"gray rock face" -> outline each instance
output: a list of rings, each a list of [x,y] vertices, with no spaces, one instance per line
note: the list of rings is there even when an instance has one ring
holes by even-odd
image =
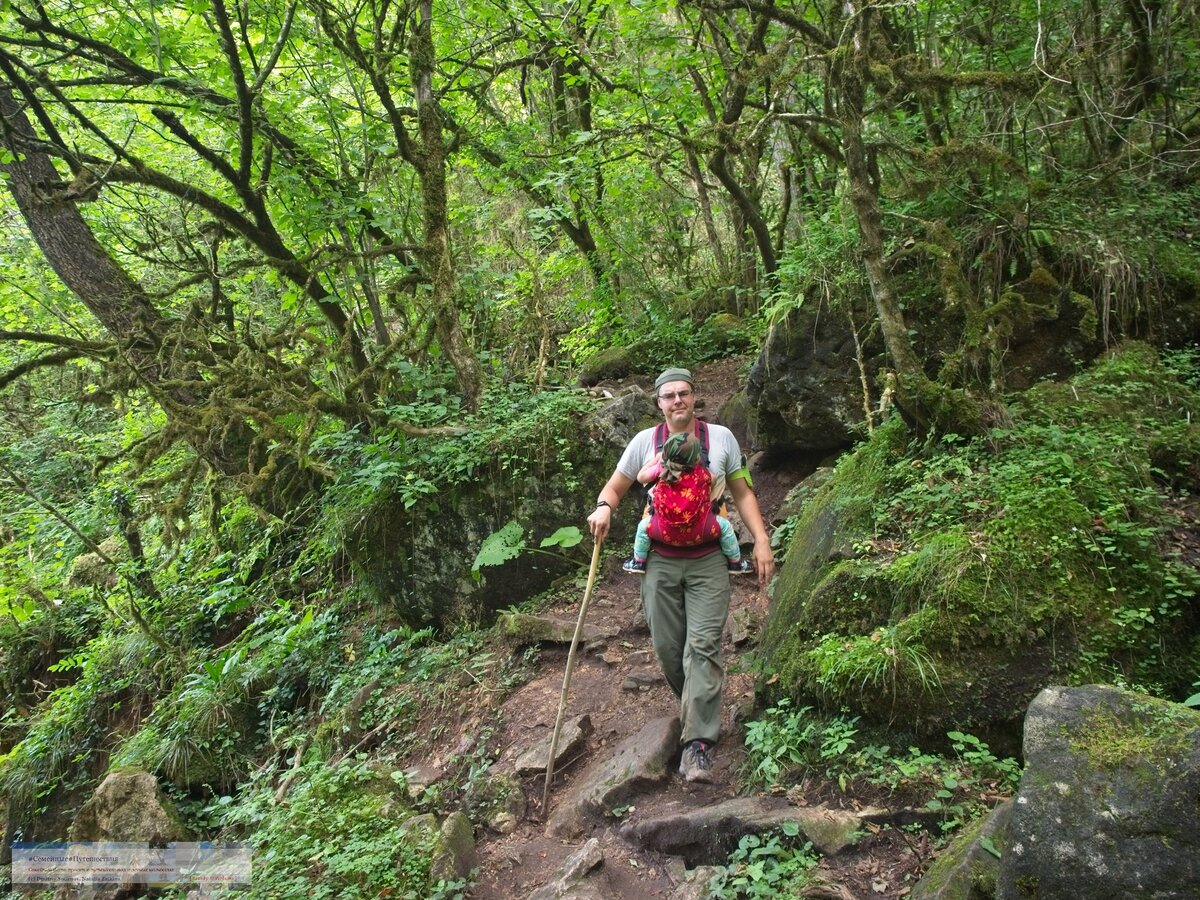
[[[851,444],[855,428],[864,421],[863,394],[853,335],[845,315],[833,313],[819,304],[796,309],[771,331],[748,379],[747,394],[752,410],[753,446],[766,450],[830,451]],[[867,346],[864,350],[868,379],[872,382],[882,362],[881,348]]]
[[[154,776],[144,771],[119,771],[107,775],[92,797],[80,811],[70,829],[70,840],[84,842],[107,841],[147,842],[152,846],[161,847],[172,841],[188,840],[187,830],[170,800],[162,793]]]
[[[655,422],[659,415],[656,403],[652,395],[636,387],[631,387],[628,391],[600,408],[586,423],[589,435],[598,444],[614,448],[623,448],[640,429]],[[615,457],[609,465],[615,464]]]
[[[590,821],[599,819],[638,794],[665,781],[669,775],[668,764],[679,750],[680,724],[678,717],[653,720],[614,749],[611,755],[599,760],[580,775],[569,794],[560,801],[549,821],[546,830],[548,835],[566,839],[578,837],[588,828]]]
[[[644,393],[597,407],[595,415],[565,421],[558,436],[574,449],[570,453],[550,454],[537,471],[508,470],[499,464],[478,471],[472,481],[413,500],[394,481],[349,529],[343,546],[372,590],[395,605],[393,611],[409,624],[430,624],[464,609],[494,613],[539,592],[560,576],[573,571],[578,563],[546,554],[522,553],[498,565],[484,567],[474,579],[469,566],[487,538],[510,521],[519,522],[531,547],[569,522],[581,523],[593,507],[595,492],[611,473],[636,414],[653,415],[654,406]],[[615,518],[613,539],[620,539],[628,516]]]
[[[191,837],[169,798],[164,795],[154,775],[138,770],[110,772],[80,810],[69,829],[69,840],[73,842],[121,842],[144,843],[157,848],[165,847],[170,842],[191,840]],[[127,895],[139,889],[136,881],[110,883],[82,891],[95,900],[107,900]],[[80,895],[80,888],[62,886],[56,890],[54,896],[66,900]]]
[[[1081,898],[1194,898],[1200,895],[1200,712],[1102,685],[1077,688],[1053,687],[1043,690],[1031,704],[1025,722],[1024,748],[1027,768],[1015,801],[1008,842],[1001,864],[998,896],[1003,900],[1036,897],[1040,900],[1077,900]]]

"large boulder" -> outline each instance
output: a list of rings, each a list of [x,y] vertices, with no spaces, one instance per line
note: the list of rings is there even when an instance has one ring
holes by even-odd
[[[750,374],[747,387],[753,447],[769,451],[825,452],[848,447],[864,421],[864,394],[853,333],[848,318],[821,304],[806,304],[794,310],[772,328]],[[871,384],[884,362],[882,344],[877,340],[864,346],[864,368]]]
[[[77,815],[70,828],[69,837],[72,842],[146,842],[153,846],[165,846],[168,842],[188,840],[188,831],[170,799],[165,796],[153,774],[138,770],[123,770],[109,773]]]
[[[1025,723],[1024,747],[1026,766],[1016,797],[969,830],[940,857],[913,890],[912,900],[1078,900],[1082,898],[1195,898],[1200,891],[1200,712],[1114,687],[1094,685],[1076,688],[1050,687],[1039,693],[1029,708]]]
[[[546,589],[554,580],[587,564],[587,552],[578,546],[561,554],[524,552],[472,574],[471,567],[485,540],[514,520],[520,525],[526,546],[536,548],[543,539],[570,524],[583,530],[597,493],[609,477],[629,436],[653,421],[654,407],[643,391],[636,390],[596,407],[592,415],[568,417],[548,428],[538,452],[546,457],[528,465],[498,456],[469,481],[414,500],[399,491],[379,499],[372,508],[348,527],[345,548],[366,585],[383,600],[391,603],[398,617],[414,625],[460,618],[472,620],[486,617]],[[614,522],[613,538],[620,538],[636,504],[626,503]],[[536,452],[528,446],[519,453]]]
[[[1027,766],[1018,791],[1001,866],[998,896],[1004,900],[1037,896],[1038,900],[1074,900],[1081,897],[1194,898],[1200,893],[1200,711],[1107,686],[1093,685],[1079,688],[1049,687],[1037,695],[1026,716],[1024,746]]]
[[[901,719],[916,733],[940,740],[948,729],[966,727],[1004,756],[1017,753],[1022,718],[1031,699],[1046,685],[1062,679],[1074,647],[1067,636],[1049,637],[1015,645],[990,643],[983,652],[979,646],[934,645],[921,642],[921,617],[901,615],[904,605],[889,572],[887,554],[866,554],[862,548],[871,542],[870,525],[854,515],[847,498],[853,495],[855,474],[851,469],[832,479],[825,475],[801,504],[798,524],[788,547],[785,562],[772,587],[773,598],[758,649],[778,679],[759,685],[761,701],[768,704],[784,694],[803,704],[815,704],[835,711],[845,705],[876,724]],[[987,652],[987,666],[979,665],[979,653]]]
[[[862,430],[866,404],[875,409],[881,398],[880,374],[889,364],[879,329],[862,327],[876,316],[859,297],[854,321],[860,326],[858,342],[843,300],[840,306],[809,297],[772,327],[751,372],[747,386],[755,448],[805,453],[847,448]],[[1042,266],[1034,267],[1003,287],[989,310],[988,336],[1004,348],[987,377],[1007,390],[1021,390],[1043,379],[1063,379],[1097,357],[1109,342],[1099,333],[1098,304],[1071,289]],[[895,287],[906,303],[910,336],[921,359],[943,361],[938,380],[959,385],[970,381],[991,364],[986,346],[963,347],[970,328],[959,305],[950,303],[924,267],[900,267]],[[1178,322],[1161,322],[1163,336],[1194,334],[1194,316],[1185,313]],[[1152,323],[1131,321],[1120,324],[1119,332],[1125,336],[1160,332]]]

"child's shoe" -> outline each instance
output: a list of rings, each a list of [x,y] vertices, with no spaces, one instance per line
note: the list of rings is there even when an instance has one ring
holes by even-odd
[[[646,560],[642,559],[631,558],[625,561],[623,565],[623,569],[626,573],[644,575],[646,571]]]
[[[749,574],[754,570],[747,559],[743,558],[736,561],[728,561],[728,570],[731,575],[740,575]]]

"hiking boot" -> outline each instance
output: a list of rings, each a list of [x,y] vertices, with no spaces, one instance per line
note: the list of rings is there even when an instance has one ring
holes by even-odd
[[[750,574],[754,571],[752,566],[747,559],[743,558],[737,561],[728,561],[728,570],[730,575],[739,575]]]
[[[635,558],[627,559],[623,564],[623,570],[627,573],[642,575],[646,574],[646,560],[639,560]]]
[[[712,762],[714,748],[712,744],[698,740],[693,740],[685,747],[682,753],[679,771],[686,782],[698,782],[713,783]]]

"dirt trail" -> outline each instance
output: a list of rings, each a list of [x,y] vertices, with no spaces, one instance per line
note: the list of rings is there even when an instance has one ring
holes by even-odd
[[[592,759],[619,744],[652,719],[678,714],[677,701],[660,674],[640,612],[639,578],[620,571],[626,549],[618,538],[606,550],[586,621],[619,632],[605,647],[578,655],[567,706],[567,717],[589,715],[594,729],[585,756],[562,763],[556,772],[550,805],[568,794],[572,782]],[[726,630],[727,670],[722,740],[715,762],[714,785],[686,784],[676,775],[658,791],[645,795],[609,827],[595,829],[605,857],[603,879],[614,897],[667,897],[675,890],[664,857],[629,846],[615,834],[621,824],[671,808],[705,806],[736,795],[734,773],[743,756],[736,710],[750,701],[753,685],[750,675],[738,672],[741,653]],[[479,838],[480,876],[471,896],[480,900],[507,900],[525,896],[554,876],[564,859],[584,841],[565,842],[545,836],[546,811],[540,810],[544,776],[526,778],[524,785],[530,805],[529,815],[511,835],[485,834]],[[511,772],[515,757],[553,731],[567,655],[567,647],[548,647],[541,652],[536,676],[508,697],[498,712],[497,746],[501,748],[496,771]],[[721,403],[738,389],[738,360],[728,360],[696,371],[701,393],[700,413],[712,420]],[[730,621],[735,610],[749,610],[759,622],[766,614],[767,600],[753,576],[734,579]],[[769,473],[754,473],[768,524],[790,484],[781,484]],[[544,612],[548,615],[574,621],[581,596]],[[652,682],[634,690],[621,689],[630,674]]]
[[[567,716],[589,715],[594,728],[586,757],[564,763],[556,772],[550,806],[569,792],[571,784],[588,762],[620,743],[652,719],[678,715],[678,702],[659,674],[649,646],[649,634],[640,621],[637,577],[620,572],[621,557],[614,553],[607,556],[588,614],[588,623],[620,629],[605,648],[578,655],[567,708]],[[605,856],[604,877],[615,897],[667,897],[675,890],[663,857],[627,846],[615,833],[620,824],[673,809],[702,807],[735,796],[734,775],[742,756],[740,728],[734,723],[737,706],[750,699],[753,685],[750,675],[737,672],[740,653],[731,643],[727,629],[725,645],[728,669],[722,741],[715,762],[714,785],[686,784],[676,775],[660,789],[646,794],[608,828],[598,827],[591,836],[598,838]],[[531,805],[528,817],[511,836],[484,836],[479,840],[480,878],[471,896],[480,900],[507,900],[525,896],[552,877],[566,857],[584,841],[563,842],[545,835],[545,815],[539,807],[545,778],[537,774],[523,782]],[[502,707],[497,743],[503,748],[496,771],[511,772],[515,756],[551,732],[554,725],[568,648],[556,647],[542,652],[537,676],[510,696]],[[765,611],[765,601],[752,577],[735,580],[732,608],[753,610],[760,617]],[[627,675],[656,675],[655,683],[633,690],[621,689]],[[545,614],[574,619],[578,605],[553,608]]]

